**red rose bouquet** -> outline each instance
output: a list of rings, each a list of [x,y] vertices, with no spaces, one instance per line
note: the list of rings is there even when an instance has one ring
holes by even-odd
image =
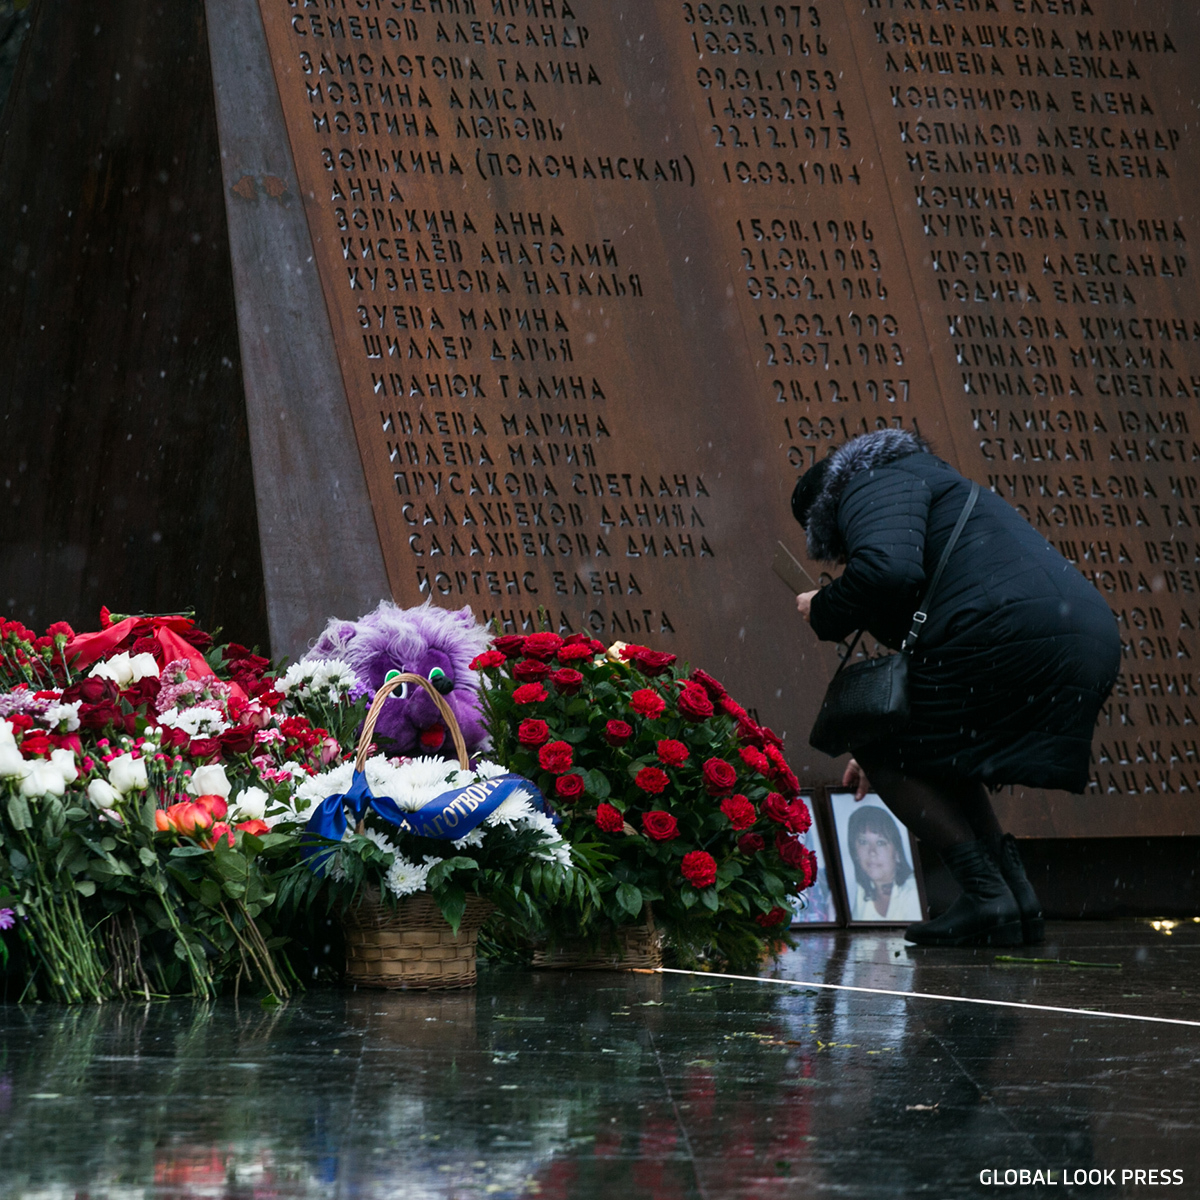
[[[552,937],[603,936],[618,926],[643,921],[647,904],[676,953],[686,959],[705,952],[735,966],[753,965],[768,947],[779,943],[789,898],[802,892],[815,879],[815,861],[799,839],[811,821],[778,736],[755,722],[715,679],[702,671],[682,672],[671,654],[619,643],[608,649],[583,634],[540,633],[502,636],[471,665],[484,676],[483,702],[497,762],[537,783],[562,820],[561,831],[584,878],[569,899],[543,914]]]

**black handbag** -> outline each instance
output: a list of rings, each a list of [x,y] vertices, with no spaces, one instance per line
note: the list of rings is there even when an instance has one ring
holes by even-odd
[[[908,668],[909,657],[924,624],[936,589],[958,538],[975,504],[980,488],[979,483],[972,483],[970,492],[928,587],[899,653],[866,659],[857,663],[849,662],[863,630],[856,633],[828,688],[809,738],[810,746],[835,758],[849,751],[853,746],[891,737],[902,731],[909,719]]]

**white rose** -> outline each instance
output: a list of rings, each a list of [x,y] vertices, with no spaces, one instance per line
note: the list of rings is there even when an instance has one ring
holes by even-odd
[[[122,689],[129,686],[134,680],[134,670],[130,657],[127,652],[122,652],[107,660],[96,663],[88,675],[109,679]]]
[[[130,665],[133,683],[147,677],[160,678],[160,670],[153,655],[148,652],[143,652],[133,656],[130,660]]]
[[[0,777],[18,777],[24,774],[27,765],[15,743],[0,741]]]
[[[7,746],[15,746],[15,737],[10,722],[6,720],[0,719],[0,748]]]
[[[51,751],[50,762],[60,773],[65,783],[70,784],[78,779],[78,772],[76,766],[75,754],[71,749],[59,748]]]
[[[207,764],[195,769],[187,786],[187,791],[193,795],[218,795],[227,800],[231,792],[231,784],[227,777],[223,764]]]
[[[245,820],[261,819],[265,816],[266,808],[270,798],[266,790],[252,785],[239,793],[234,806],[238,817]]]
[[[20,785],[21,794],[30,798],[42,797],[49,794],[61,796],[65,793],[66,784],[59,770],[51,763],[40,759],[26,762],[26,771]]]
[[[123,794],[135,789],[143,790],[149,786],[145,762],[129,753],[125,753],[114,758],[107,764],[111,784],[119,792]]]
[[[88,786],[88,798],[97,809],[108,809],[121,798],[121,794],[110,784],[106,781],[101,779],[93,779]]]

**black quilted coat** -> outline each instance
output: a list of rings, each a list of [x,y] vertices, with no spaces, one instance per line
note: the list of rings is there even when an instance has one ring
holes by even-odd
[[[1016,784],[1081,791],[1086,787],[1091,740],[1099,710],[1116,680],[1121,649],[1115,618],[1096,589],[1002,499],[984,489],[949,560],[909,667],[912,721],[903,736],[854,748],[865,768],[886,765],[921,779],[974,779],[990,785]],[[909,432],[890,430],[854,438],[836,451],[807,520],[809,553],[818,560],[846,562],[844,573],[813,600],[810,624],[822,640],[842,640],[861,626],[891,648],[899,648],[969,492],[969,483]]]

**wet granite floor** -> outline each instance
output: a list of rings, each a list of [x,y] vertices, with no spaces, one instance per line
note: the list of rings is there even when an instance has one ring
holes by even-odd
[[[484,970],[476,992],[432,994],[314,991],[276,1011],[248,1003],[130,1005],[71,1010],[47,1006],[0,1006],[0,1200],[261,1200],[507,1196],[654,1198],[1069,1196],[1200,1196],[1200,1027],[672,975],[528,972],[506,967]],[[1129,922],[1052,925],[1047,947],[1019,953],[1121,966],[1072,968],[996,962],[996,951],[918,950],[890,931],[812,932],[769,973],[783,978],[1200,1020],[1200,922],[1164,928]],[[981,1170],[1047,1172],[1047,1185],[986,1187]],[[1164,1188],[1121,1172],[1180,1171]],[[1067,1179],[1114,1172],[1115,1184],[1064,1184]]]

